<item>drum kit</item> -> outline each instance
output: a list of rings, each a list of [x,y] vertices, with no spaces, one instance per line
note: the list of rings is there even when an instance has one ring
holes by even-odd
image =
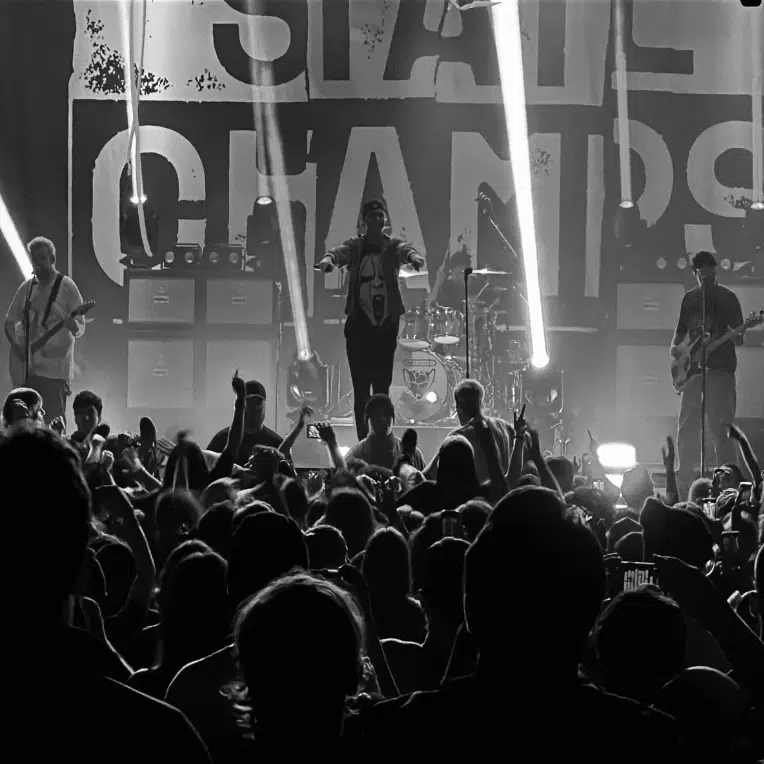
[[[499,307],[508,288],[500,282],[510,274],[502,271],[485,269],[473,271],[471,275],[485,279],[477,294],[469,300],[467,314],[450,307],[422,304],[406,312],[402,318],[391,391],[399,423],[443,425],[456,419],[453,397],[454,387],[468,375],[481,382],[486,392],[484,403],[489,413],[511,419],[511,411],[521,406],[523,374],[528,365],[525,343],[510,339],[508,312]]]

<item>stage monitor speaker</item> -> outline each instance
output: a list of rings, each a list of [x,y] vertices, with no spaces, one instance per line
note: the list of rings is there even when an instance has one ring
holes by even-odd
[[[165,409],[184,408],[194,408],[193,384],[194,376],[194,348],[192,339],[128,339],[127,408]]]
[[[617,328],[621,330],[675,330],[685,289],[682,283],[618,283]]]
[[[128,279],[128,297],[129,301],[128,318],[129,323],[153,323],[190,325],[194,323],[195,301],[195,282],[193,278],[155,278],[138,276]]]
[[[208,278],[207,283],[207,324],[270,325],[273,321],[273,282],[268,280],[244,278],[240,275],[233,278]]]

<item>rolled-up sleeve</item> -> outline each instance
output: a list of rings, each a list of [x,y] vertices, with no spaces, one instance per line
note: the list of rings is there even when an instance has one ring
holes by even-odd
[[[65,308],[68,314],[70,314],[84,303],[80,292],[74,281],[68,278],[65,299]],[[78,331],[71,334],[75,338],[79,338],[84,334],[86,325],[84,315],[79,315],[74,318],[78,326]]]
[[[414,246],[407,242],[399,241],[397,247],[398,256],[400,265],[407,264],[411,264],[414,259],[422,258],[423,256],[418,252]]]
[[[349,265],[355,240],[351,239],[346,241],[341,245],[327,251],[326,254],[331,257],[336,267],[341,267]]]

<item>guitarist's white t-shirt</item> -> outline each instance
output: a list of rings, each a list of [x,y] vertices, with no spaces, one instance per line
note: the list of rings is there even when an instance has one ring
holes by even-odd
[[[72,279],[67,276],[63,276],[58,295],[53,303],[47,320],[43,327],[42,322],[55,279],[44,285],[34,284],[30,302],[30,331],[32,341],[40,337],[59,322],[66,319],[83,302],[80,292]],[[85,324],[83,316],[79,316],[75,318],[80,330],[73,336],[65,326],[47,341],[44,347],[37,351],[32,358],[31,374],[43,378],[73,380],[73,351],[75,338],[84,334]],[[5,319],[12,322],[18,342],[23,342],[23,317],[24,307],[31,280],[26,281],[19,287]]]

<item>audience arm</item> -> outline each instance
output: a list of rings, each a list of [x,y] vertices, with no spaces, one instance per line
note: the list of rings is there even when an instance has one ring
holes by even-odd
[[[676,480],[675,467],[675,451],[673,437],[667,436],[665,449],[662,446],[662,453],[664,466],[666,473],[666,503],[673,506],[679,502],[679,494]]]
[[[291,450],[298,437],[305,427],[306,419],[313,415],[313,411],[308,405],[302,405],[299,416],[292,430],[281,443],[278,449],[285,459],[291,460]]]
[[[331,424],[326,422],[316,424],[317,429],[329,452],[332,463],[335,469],[345,469],[345,464],[344,459],[339,449],[334,431]]]
[[[524,416],[526,406],[524,404],[519,416],[516,411],[513,412],[514,428],[513,446],[507,478],[508,489],[512,490],[516,488],[521,476],[525,460],[524,450],[525,446],[525,438],[527,430],[527,423]]]
[[[734,439],[737,443],[755,485],[761,484],[761,470],[755,454],[749,440],[742,430],[735,425],[730,425],[729,432],[729,437]]]
[[[534,463],[538,471],[541,485],[558,493],[564,499],[563,493],[556,479],[546,463],[541,450],[537,431],[529,428],[528,432],[530,433],[531,439],[530,458]]]

